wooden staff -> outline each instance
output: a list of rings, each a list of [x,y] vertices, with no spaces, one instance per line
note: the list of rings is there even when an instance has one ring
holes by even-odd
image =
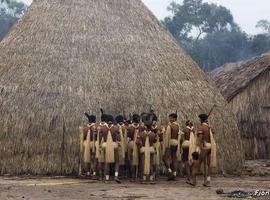
[[[60,172],[62,176],[64,174],[62,174],[63,172],[63,165],[64,159],[65,147],[65,143],[64,145],[65,140],[66,126],[64,116],[63,119],[63,129],[62,138],[61,149],[61,153],[60,168]]]
[[[215,103],[208,114],[208,116],[209,118],[212,114],[214,110],[217,106]]]
[[[80,126],[79,129],[80,137],[79,135],[80,139],[80,145],[79,160],[79,176],[83,175],[82,174],[82,164],[83,160],[82,162],[83,147],[82,144],[83,146],[83,127]]]

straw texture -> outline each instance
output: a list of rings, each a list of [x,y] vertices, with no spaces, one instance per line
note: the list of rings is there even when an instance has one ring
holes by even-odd
[[[86,110],[90,113],[98,113],[101,106],[108,113],[117,114],[122,113],[143,112],[149,109],[149,104],[155,109],[165,123],[167,113],[177,110],[181,124],[188,119],[199,121],[196,116],[202,112],[208,112],[214,103],[218,105],[210,120],[217,134],[219,169],[225,172],[232,172],[241,166],[243,162],[243,152],[240,144],[240,135],[232,112],[226,108],[226,102],[213,83],[184,51],[140,0],[35,0],[23,18],[14,26],[9,34],[0,44],[0,150],[0,172],[14,174],[26,173],[37,174],[71,174],[78,171],[79,139],[78,127],[83,123],[83,114]]]
[[[224,96],[229,102],[230,106],[235,113],[238,119],[238,123],[243,141],[246,159],[263,159],[270,158],[270,101],[269,103],[270,95],[270,52],[269,52],[260,56],[244,62],[227,64],[220,68],[211,72],[211,75]]]

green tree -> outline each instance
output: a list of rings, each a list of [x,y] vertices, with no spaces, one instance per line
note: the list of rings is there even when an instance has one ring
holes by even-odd
[[[270,21],[266,20],[261,20],[257,23],[256,27],[259,28],[264,29],[262,30],[266,31],[267,34],[270,34]]]
[[[249,42],[249,48],[252,53],[253,56],[256,56],[261,54],[270,50],[270,35],[268,34],[258,34],[256,35],[251,37],[250,41]]]
[[[188,49],[188,51],[191,55],[197,62],[205,71],[210,71],[217,67],[218,67],[228,62],[236,62],[240,60],[246,59],[251,53],[248,48],[248,36],[242,32],[240,28],[235,28],[231,30],[224,30],[215,32],[208,34],[202,39],[201,39],[193,45],[191,49]]]
[[[210,33],[218,32],[224,30],[234,27],[235,25],[231,12],[226,8],[222,6],[218,6],[215,4],[202,3],[202,0],[184,0],[182,4],[178,4],[173,1],[167,9],[172,12],[173,16],[171,17],[166,17],[163,22],[168,29],[179,42],[185,40],[190,41],[190,39],[195,39],[196,42],[204,35]],[[193,37],[190,35],[193,31]]]
[[[250,37],[244,32],[241,29],[235,22],[230,10],[222,6],[219,6],[215,4],[203,3],[202,0],[184,0],[182,4],[172,2],[168,8],[172,15],[171,17],[166,17],[163,22],[168,29],[184,48],[205,71],[210,71],[228,62],[234,62],[256,56],[270,49],[269,40],[269,35],[265,34],[261,34]],[[261,20],[257,26],[269,32],[270,23],[266,20]]]

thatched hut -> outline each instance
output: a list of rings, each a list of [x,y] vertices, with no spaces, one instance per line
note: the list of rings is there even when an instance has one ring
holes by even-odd
[[[219,170],[226,172],[231,172],[240,167],[243,161],[243,150],[239,145],[240,137],[232,112],[225,108],[226,102],[213,83],[184,51],[162,25],[140,0],[71,0],[67,1],[35,0],[25,15],[12,29],[5,39],[0,43],[0,94],[0,173],[58,174],[62,172],[70,175],[78,170],[78,159],[79,145],[78,128],[83,122],[83,112],[98,113],[101,106],[107,112],[114,114],[123,113],[142,112],[148,110],[150,104],[161,116],[164,122],[167,112],[178,110],[181,122],[187,119],[197,120],[198,113],[209,111],[213,104],[219,105],[211,118],[211,123],[215,127],[219,144]]]
[[[270,52],[253,59],[243,62],[227,64],[211,72],[211,75],[224,96],[229,102],[230,105],[238,118],[238,123],[243,141],[246,159],[261,159],[270,158]]]

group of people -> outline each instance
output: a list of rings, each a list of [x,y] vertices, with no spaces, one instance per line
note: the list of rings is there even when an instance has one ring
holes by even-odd
[[[177,122],[177,113],[171,113],[168,117],[170,122],[165,126],[158,126],[158,118],[153,112],[143,116],[134,113],[130,120],[126,120],[121,114],[114,118],[112,115],[106,114],[102,111],[101,120],[100,124],[96,122],[96,116],[85,113],[89,122],[85,127],[80,128],[81,132],[80,136],[82,168],[86,175],[93,179],[110,180],[110,175],[114,173],[114,179],[117,183],[121,182],[119,177],[127,178],[131,181],[135,181],[139,178],[144,182],[152,183],[157,180],[157,176],[162,168],[166,169],[166,173],[168,176],[168,181],[175,180],[177,175],[178,164],[181,160],[187,174],[187,183],[196,187],[196,177],[202,165],[204,166],[204,186],[210,186],[211,177],[211,170],[216,167],[216,145],[212,129],[208,122],[208,114],[199,114],[200,126],[195,130],[191,121],[187,121],[184,130]]]

